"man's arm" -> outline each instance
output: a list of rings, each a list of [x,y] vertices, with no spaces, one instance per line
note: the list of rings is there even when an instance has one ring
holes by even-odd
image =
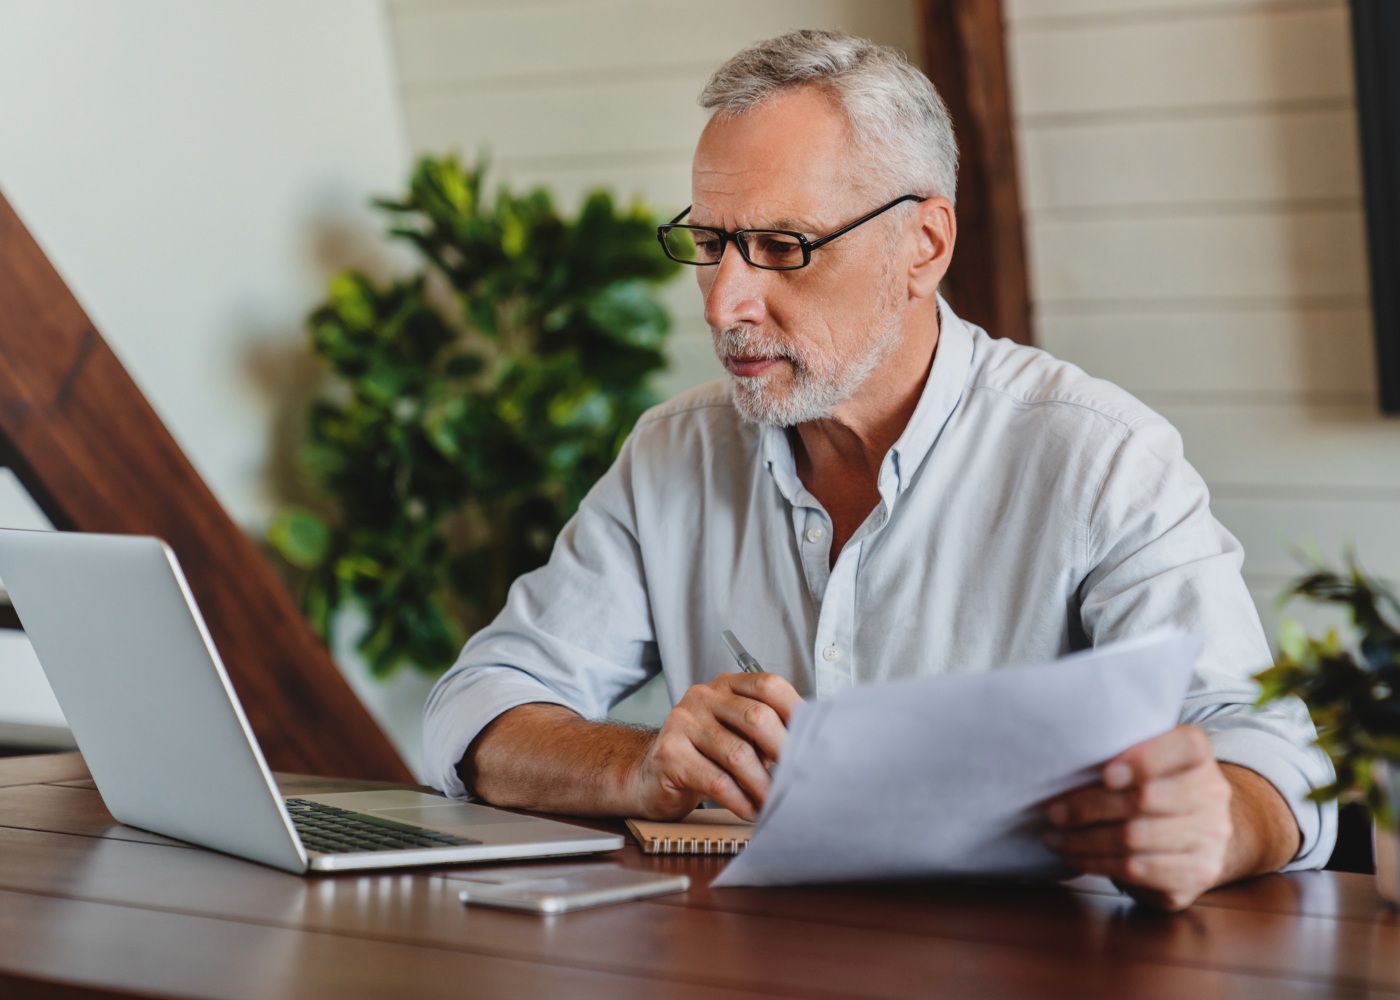
[[[767,766],[779,758],[791,712],[802,699],[787,681],[773,674],[733,673],[691,688],[670,712],[659,732],[586,720],[568,708],[553,704],[523,704],[497,717],[475,738],[459,765],[459,775],[468,790],[496,805],[575,815],[678,819],[709,798],[745,819],[754,820],[771,786]]]
[[[1280,868],[1320,867],[1331,851],[1336,810],[1307,800],[1307,791],[1331,780],[1330,763],[1312,743],[1317,735],[1303,705],[1295,701],[1254,709],[1258,688],[1250,676],[1269,662],[1270,653],[1253,601],[1240,573],[1243,556],[1239,543],[1210,515],[1207,486],[1185,460],[1179,435],[1160,417],[1137,420],[1120,438],[1085,522],[1085,564],[1090,567],[1080,587],[1080,615],[1085,634],[1095,646],[1167,624],[1197,630],[1205,642],[1175,731],[1130,749],[1105,768],[1103,783],[1080,791],[1086,800],[1082,817],[1072,817],[1060,849],[1081,869],[1109,873],[1149,901],[1179,909],[1212,885]]]
[[[1301,834],[1291,809],[1271,783],[1246,767],[1216,762],[1209,737],[1197,726],[1182,725],[1159,737],[1130,748],[1105,766],[1101,782],[1069,793],[1050,805],[1046,815],[1054,827],[1046,838],[1047,845],[1078,871],[1110,877],[1136,898],[1169,911],[1186,908],[1205,890],[1239,879],[1275,871],[1292,859],[1301,847]]]
[[[589,493],[557,539],[547,565],[514,581],[504,609],[491,624],[472,636],[455,665],[435,685],[424,707],[424,770],[430,784],[457,798],[488,787],[497,802],[560,808],[559,789],[550,789],[551,762],[543,761],[537,774],[528,765],[536,750],[568,761],[570,752],[593,752],[608,760],[607,742],[637,735],[620,727],[600,727],[603,733],[580,749],[569,741],[579,734],[572,729],[557,734],[541,711],[547,705],[557,706],[554,719],[603,719],[616,700],[639,688],[661,668],[637,526],[638,468],[636,452],[650,431],[647,418],[642,419],[611,467]],[[532,783],[518,795],[506,795],[494,779],[497,767]],[[576,804],[575,814],[598,813],[597,807]],[[498,735],[507,752],[491,753]],[[505,717],[527,707],[531,708],[508,723]],[[475,776],[464,788],[462,776],[469,772]]]
[[[563,706],[548,704],[526,704],[503,713],[483,729],[457,767],[465,788],[481,799],[502,806],[578,816],[614,816],[628,814],[627,776],[655,737],[655,732],[614,724],[590,722]]]

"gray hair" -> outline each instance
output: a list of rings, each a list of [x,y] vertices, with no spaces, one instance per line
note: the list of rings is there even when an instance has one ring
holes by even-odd
[[[872,147],[880,161],[875,172],[902,192],[956,199],[958,148],[948,110],[927,76],[911,66],[901,52],[838,31],[801,30],[757,43],[739,52],[716,71],[698,98],[700,106],[716,114],[739,115],[782,93],[810,85],[826,91],[844,112],[855,148]]]

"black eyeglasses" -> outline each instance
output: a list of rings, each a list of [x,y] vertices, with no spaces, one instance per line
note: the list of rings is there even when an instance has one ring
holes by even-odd
[[[677,224],[690,212],[692,206],[679,214],[671,223],[658,227],[657,236],[667,256],[679,262],[696,266],[711,266],[719,264],[727,243],[733,240],[746,262],[755,267],[772,270],[793,270],[808,266],[812,252],[905,201],[923,202],[926,198],[908,193],[833,232],[812,241],[798,232],[762,229],[740,229],[731,232],[716,228]]]

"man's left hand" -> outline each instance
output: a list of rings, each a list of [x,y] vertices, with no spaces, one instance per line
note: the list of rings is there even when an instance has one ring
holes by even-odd
[[[1214,758],[1210,738],[1197,726],[1183,725],[1129,749],[1104,766],[1101,782],[1064,794],[1046,808],[1052,829],[1046,836],[1046,845],[1081,873],[1108,876],[1137,899],[1166,910],[1180,910],[1190,905],[1201,893],[1225,881],[1232,836],[1232,783]]]

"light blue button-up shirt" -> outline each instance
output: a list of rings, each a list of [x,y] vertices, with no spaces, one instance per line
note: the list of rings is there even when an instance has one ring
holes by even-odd
[[[1302,703],[1293,700],[1255,712],[1252,675],[1271,661],[1259,618],[1241,577],[1242,547],[1209,513],[1207,487],[1186,460],[1175,428],[1134,397],[1038,350],[991,338],[941,304],[942,329],[934,363],[915,413],[878,470],[879,502],[831,564],[832,521],[799,479],[787,431],[743,421],[721,382],[698,388],[648,412],[558,539],[548,565],[516,581],[502,615],[468,642],[459,660],[432,691],[425,710],[425,766],[431,783],[453,796],[467,795],[455,767],[478,732],[501,712],[531,702],[558,703],[595,720],[660,671],[674,703],[690,687],[736,669],[719,633],[731,628],[765,668],[786,677],[805,698],[828,698],[856,684],[1032,663],[1169,624],[1200,630],[1206,645],[1180,718],[1209,732],[1218,759],[1247,766],[1271,781],[1293,807],[1304,841],[1290,868],[1321,867],[1335,843],[1336,808],[1307,802],[1307,791],[1333,777]]]

